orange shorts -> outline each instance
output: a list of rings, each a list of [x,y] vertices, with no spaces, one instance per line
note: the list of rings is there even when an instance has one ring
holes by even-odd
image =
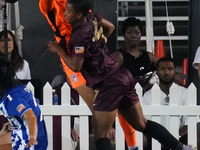
[[[71,82],[68,84],[70,84],[73,89],[74,89],[82,85],[82,84],[86,83],[86,81],[80,72],[75,72],[70,69],[65,63],[61,57],[60,58],[61,62],[63,66],[64,71],[66,74],[68,78],[68,82]]]

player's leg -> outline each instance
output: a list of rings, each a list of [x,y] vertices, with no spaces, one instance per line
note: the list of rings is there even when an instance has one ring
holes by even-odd
[[[68,84],[79,93],[88,106],[92,113],[93,109],[93,105],[94,93],[93,89],[86,86],[86,81],[80,72],[73,72],[65,63],[61,57],[60,56],[61,64],[62,62],[64,72],[66,73],[67,79]]]
[[[0,145],[7,144],[11,144],[11,132],[7,132],[9,133],[4,134],[1,136],[0,137]]]
[[[127,91],[127,88],[125,84],[121,83],[121,79],[124,79],[119,75],[122,75],[118,73],[116,73],[104,80],[94,87],[95,97],[94,95],[93,111],[94,109],[93,118],[94,135],[96,140],[96,144],[97,150],[111,150],[111,145],[109,137],[109,131],[113,124],[115,119],[117,110],[119,106],[119,104],[124,95]]]
[[[110,150],[112,149],[111,144],[109,137],[109,132],[115,119],[117,110],[115,110],[111,112],[103,111],[94,111],[93,118],[93,122],[94,134],[95,142],[97,150]]]
[[[92,113],[93,111],[93,106],[94,94],[94,90],[91,88],[86,86],[86,83],[83,84],[79,86],[75,89],[80,95],[88,106],[91,111]]]
[[[133,150],[137,148],[137,144],[136,135],[135,129],[126,121],[122,115],[118,113],[118,116],[119,122],[124,132],[125,136],[125,137],[127,144],[129,150]]]
[[[146,119],[143,115],[142,108],[139,102],[127,109],[122,110],[120,111],[121,113],[130,125],[132,125],[133,128],[146,134],[152,137],[160,142],[160,143],[173,150],[182,150],[183,148],[183,144],[170,134],[168,130],[161,125],[157,123]]]
[[[7,132],[9,133],[4,134],[1,136],[0,137],[0,147],[1,147],[0,150],[2,149],[3,150],[4,150],[5,147],[5,150],[9,150],[12,149],[11,144],[12,143],[11,138],[11,132]],[[3,125],[9,121],[3,116],[0,116],[0,129],[2,129]]]
[[[0,137],[0,150],[12,150],[11,134],[11,133],[12,132],[10,132],[5,134],[1,136]]]
[[[2,144],[4,145],[0,145],[0,150],[13,150],[11,144]]]

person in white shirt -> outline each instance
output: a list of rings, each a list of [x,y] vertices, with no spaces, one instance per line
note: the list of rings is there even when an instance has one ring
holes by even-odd
[[[171,86],[174,82],[175,85],[174,80],[176,75],[175,66],[176,68],[173,58],[163,57],[159,59],[157,63],[157,74],[159,78],[159,84],[161,95],[160,94],[161,105],[169,105],[170,99],[170,95],[169,90]],[[182,86],[176,84],[176,85],[178,89],[179,101],[179,105],[186,105],[187,103],[187,89]],[[187,117],[185,116],[180,116],[180,126],[179,133],[182,138],[187,132]],[[152,104],[151,93],[152,90],[150,88],[150,90],[146,92],[143,96],[143,101],[142,99],[143,105],[150,105]],[[168,130],[169,128],[169,116],[162,116],[161,119],[161,124],[167,128]],[[150,116],[146,116],[147,119]],[[186,144],[185,142],[184,144]]]
[[[16,36],[14,35],[12,31],[8,30],[7,29],[8,41],[8,54],[5,53],[5,43],[4,32],[5,32],[4,30],[0,32],[0,55],[1,57],[5,57],[7,55],[8,60],[9,60],[14,68],[18,79],[23,80],[30,80],[31,78],[30,70],[28,62],[25,60],[20,56],[17,44]]]
[[[193,63],[194,64],[192,64],[195,69],[198,69],[198,74],[200,79],[200,47],[197,48],[199,49],[197,49]]]

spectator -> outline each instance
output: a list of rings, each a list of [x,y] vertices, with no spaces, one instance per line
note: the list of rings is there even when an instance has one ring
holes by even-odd
[[[8,39],[8,60],[10,61],[13,66],[16,73],[16,77],[19,79],[24,80],[30,80],[31,78],[30,70],[28,62],[25,60],[20,56],[17,44],[16,36],[14,35],[12,31],[8,30],[7,29]],[[5,55],[5,46],[4,32],[5,32],[4,30],[0,32],[0,51],[1,55]]]
[[[113,53],[113,57],[122,65],[126,67],[131,73],[132,75],[136,80],[136,81],[140,83],[143,88],[147,88],[149,78],[156,69],[156,64],[158,59],[155,55],[150,52],[148,52],[139,48],[139,45],[141,41],[142,29],[141,21],[140,20],[135,18],[136,17],[131,17],[124,20],[122,26],[121,30],[124,38],[125,39],[123,47]]]
[[[134,18],[136,17],[131,17],[124,20],[122,26],[121,30],[125,41],[124,42],[124,46],[118,50],[113,53],[113,58],[128,69],[131,73],[134,78],[140,83],[144,90],[144,92],[150,88],[151,86],[148,81],[154,71],[155,71],[158,58],[153,54],[144,50],[140,50],[139,45],[141,40],[142,30],[141,20]],[[123,118],[121,114],[119,114],[119,121],[124,130],[125,138],[128,146],[130,150],[132,146],[136,146],[136,135],[135,131]]]
[[[160,99],[161,105],[169,105],[170,101],[170,88],[173,83],[175,84],[174,81],[176,75],[176,71],[175,70],[176,66],[173,59],[171,58],[165,57],[163,57],[159,59],[157,63],[157,74],[159,78],[160,96],[161,96]],[[180,126],[179,133],[181,142],[182,142],[185,144],[187,144],[187,116],[180,116]],[[187,89],[184,87],[176,84],[177,88],[178,88],[178,92],[177,94],[179,98],[178,99],[178,104],[181,105],[187,105],[188,101],[187,100]],[[152,102],[151,95],[152,90],[151,89],[145,93],[143,97],[143,105],[151,105]],[[165,116],[167,115],[161,117],[161,124],[167,128],[168,130],[170,126],[169,124],[170,122],[169,120],[169,116]],[[150,141],[148,137],[147,138],[148,143],[145,143],[146,150],[147,149],[152,149],[148,146],[152,144],[149,143]],[[167,149],[163,147],[162,147],[163,150]]]

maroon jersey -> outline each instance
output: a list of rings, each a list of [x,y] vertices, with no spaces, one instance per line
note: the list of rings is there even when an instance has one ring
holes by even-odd
[[[87,86],[91,87],[105,79],[118,70],[120,66],[112,57],[107,48],[106,44],[107,40],[103,33],[103,29],[101,25],[101,17],[97,14],[92,12],[88,14],[86,20],[83,22],[75,24],[72,28],[72,34],[68,44],[68,47],[70,51],[70,54],[74,57],[84,57],[84,60],[81,72],[87,82]]]

